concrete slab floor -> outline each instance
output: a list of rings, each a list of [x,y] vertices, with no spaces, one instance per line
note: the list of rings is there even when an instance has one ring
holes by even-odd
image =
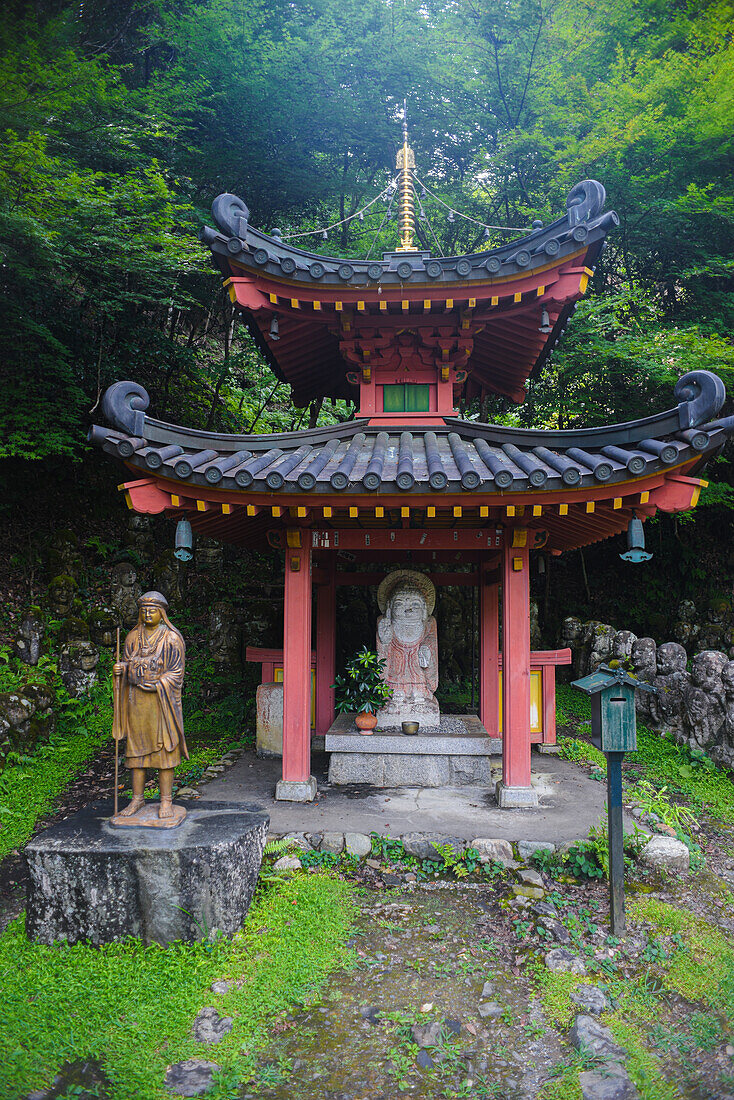
[[[207,799],[257,803],[271,816],[270,833],[336,831],[399,836],[412,832],[432,832],[469,840],[480,837],[520,840],[546,840],[558,844],[583,838],[605,816],[606,784],[591,779],[582,767],[555,757],[533,753],[532,781],[539,794],[538,807],[510,810],[498,808],[493,790],[475,787],[418,789],[414,788],[380,789],[360,785],[342,787],[332,786],[327,781],[328,755],[312,754],[312,773],[318,781],[318,797],[313,803],[275,802],[275,785],[281,774],[281,759],[263,759],[246,752],[222,776],[198,787]],[[501,759],[492,757],[493,770],[501,777]],[[634,823],[626,819],[625,829],[631,831]]]

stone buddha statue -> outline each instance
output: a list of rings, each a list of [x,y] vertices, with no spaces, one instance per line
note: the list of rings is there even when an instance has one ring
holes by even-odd
[[[419,721],[422,729],[438,729],[440,720],[439,707],[434,695],[438,682],[438,654],[436,621],[432,613],[435,605],[435,587],[426,575],[407,570],[400,570],[389,574],[379,586],[377,597],[381,614],[377,626],[377,653],[385,662],[384,678],[393,690],[392,698],[378,713],[378,724],[384,728],[399,728],[402,721]]]

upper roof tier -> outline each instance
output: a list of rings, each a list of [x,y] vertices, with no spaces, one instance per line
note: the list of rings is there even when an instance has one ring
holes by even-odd
[[[604,212],[605,190],[599,182],[585,179],[570,191],[563,216],[495,250],[439,258],[424,250],[385,252],[382,259],[361,260],[322,256],[293,247],[276,232],[270,236],[250,226],[248,207],[231,193],[218,196],[211,209],[219,230],[206,227],[201,235],[226,281],[233,302],[239,305],[256,340],[278,378],[291,384],[298,404],[323,396],[358,400],[353,368],[374,365],[375,348],[382,353],[407,328],[429,347],[436,347],[437,366],[449,367],[455,392],[465,385],[468,398],[491,391],[522,401],[525,381],[542,366],[586,288],[609,228],[619,223],[615,212]]]

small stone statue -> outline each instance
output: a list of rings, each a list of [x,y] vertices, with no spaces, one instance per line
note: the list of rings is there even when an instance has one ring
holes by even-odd
[[[690,677],[686,670],[687,656],[685,649],[681,644],[674,642],[666,642],[657,648],[657,673],[652,682],[658,693],[650,696],[649,705],[650,717],[655,724],[680,734],[683,728],[682,719],[685,694],[690,685]]]
[[[611,659],[618,661],[622,667],[627,668],[631,665],[631,660],[632,648],[638,637],[633,632],[626,630],[622,630],[614,633],[611,645]]]
[[[689,653],[696,643],[697,637],[700,631],[700,627],[697,621],[696,607],[692,600],[684,600],[679,603],[677,614],[677,620],[674,625],[673,632],[677,641],[683,645]]]
[[[384,679],[393,689],[393,697],[378,713],[379,725],[388,728],[398,728],[403,720],[418,720],[423,729],[438,729],[440,724],[439,707],[434,695],[438,682],[438,653],[436,621],[432,614],[435,604],[435,587],[425,575],[407,570],[401,570],[388,574],[379,587],[377,597],[381,614],[377,624],[377,655],[386,661]]]
[[[112,570],[110,606],[118,615],[124,626],[130,627],[138,619],[138,603],[142,593],[142,589],[137,579],[136,567],[130,562],[119,562]]]
[[[724,763],[731,768],[732,750],[734,746],[734,660],[727,662],[722,671],[721,676],[724,693],[725,719],[725,743],[727,751]]]
[[[49,586],[48,595],[49,608],[54,617],[64,619],[72,615],[77,595],[77,582],[69,575],[63,574],[54,578]]]
[[[31,666],[37,665],[42,652],[45,626],[40,610],[36,608],[31,608],[22,615],[17,637],[14,644],[15,655],[24,663]]]
[[[580,665],[583,631],[583,624],[579,618],[571,616],[562,621],[560,637],[560,648],[570,648],[572,652],[572,663],[569,670],[561,666],[556,671],[559,678],[564,680],[577,678],[581,676]]]
[[[652,683],[657,673],[656,642],[652,637],[643,637],[637,639],[633,644],[631,650],[631,659],[635,676],[643,682]],[[645,691],[636,692],[636,707],[637,713],[645,717],[650,716],[650,699],[653,695]]]
[[[69,695],[79,697],[89,693],[97,678],[96,669],[99,662],[99,650],[89,639],[89,633],[86,624],[82,623],[83,629],[67,631],[65,639],[59,653],[58,662],[59,675]],[[68,619],[65,623],[76,623],[80,620]]]
[[[611,657],[614,632],[612,626],[596,621],[591,621],[585,624],[584,635],[584,649],[583,653],[584,667],[582,675],[586,675],[595,672],[601,664],[606,664]]]
[[[717,651],[703,651],[695,656],[691,663],[691,683],[684,696],[685,711],[684,716],[685,728],[690,744],[702,748],[715,745],[725,724],[724,689],[722,681],[722,673],[728,662],[724,654]]]
[[[115,690],[115,713],[112,733],[116,741],[126,737],[126,763],[132,777],[132,797],[128,806],[112,818],[112,825],[125,826],[139,825],[169,827],[180,824],[186,816],[186,810],[172,801],[173,770],[188,753],[184,737],[181,697],[185,662],[185,643],[180,633],[170,622],[167,615],[168,602],[160,592],[152,591],[140,596],[138,621],[125,640],[123,656],[113,667]],[[145,806],[143,795],[147,768],[159,768],[160,802],[156,816],[154,808]]]
[[[214,664],[224,671],[237,672],[241,667],[242,636],[235,609],[229,601],[218,601],[210,607],[209,616],[208,648]]]

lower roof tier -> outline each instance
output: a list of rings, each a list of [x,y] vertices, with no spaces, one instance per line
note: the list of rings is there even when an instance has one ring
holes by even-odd
[[[226,435],[197,431],[157,421],[144,415],[149,395],[132,382],[115,383],[105,394],[103,408],[118,430],[94,426],[90,435],[108,454],[122,458],[131,468],[189,485],[214,486],[233,491],[300,493],[382,492],[393,493],[477,492],[482,494],[554,490],[615,483],[706,459],[723,445],[731,428],[728,420],[713,420],[726,397],[722,382],[709,372],[697,371],[685,376],[675,387],[676,396],[685,398],[675,409],[633,422],[578,431],[553,431],[509,428],[445,417],[441,426],[381,429],[359,420],[292,433],[260,435]]]

